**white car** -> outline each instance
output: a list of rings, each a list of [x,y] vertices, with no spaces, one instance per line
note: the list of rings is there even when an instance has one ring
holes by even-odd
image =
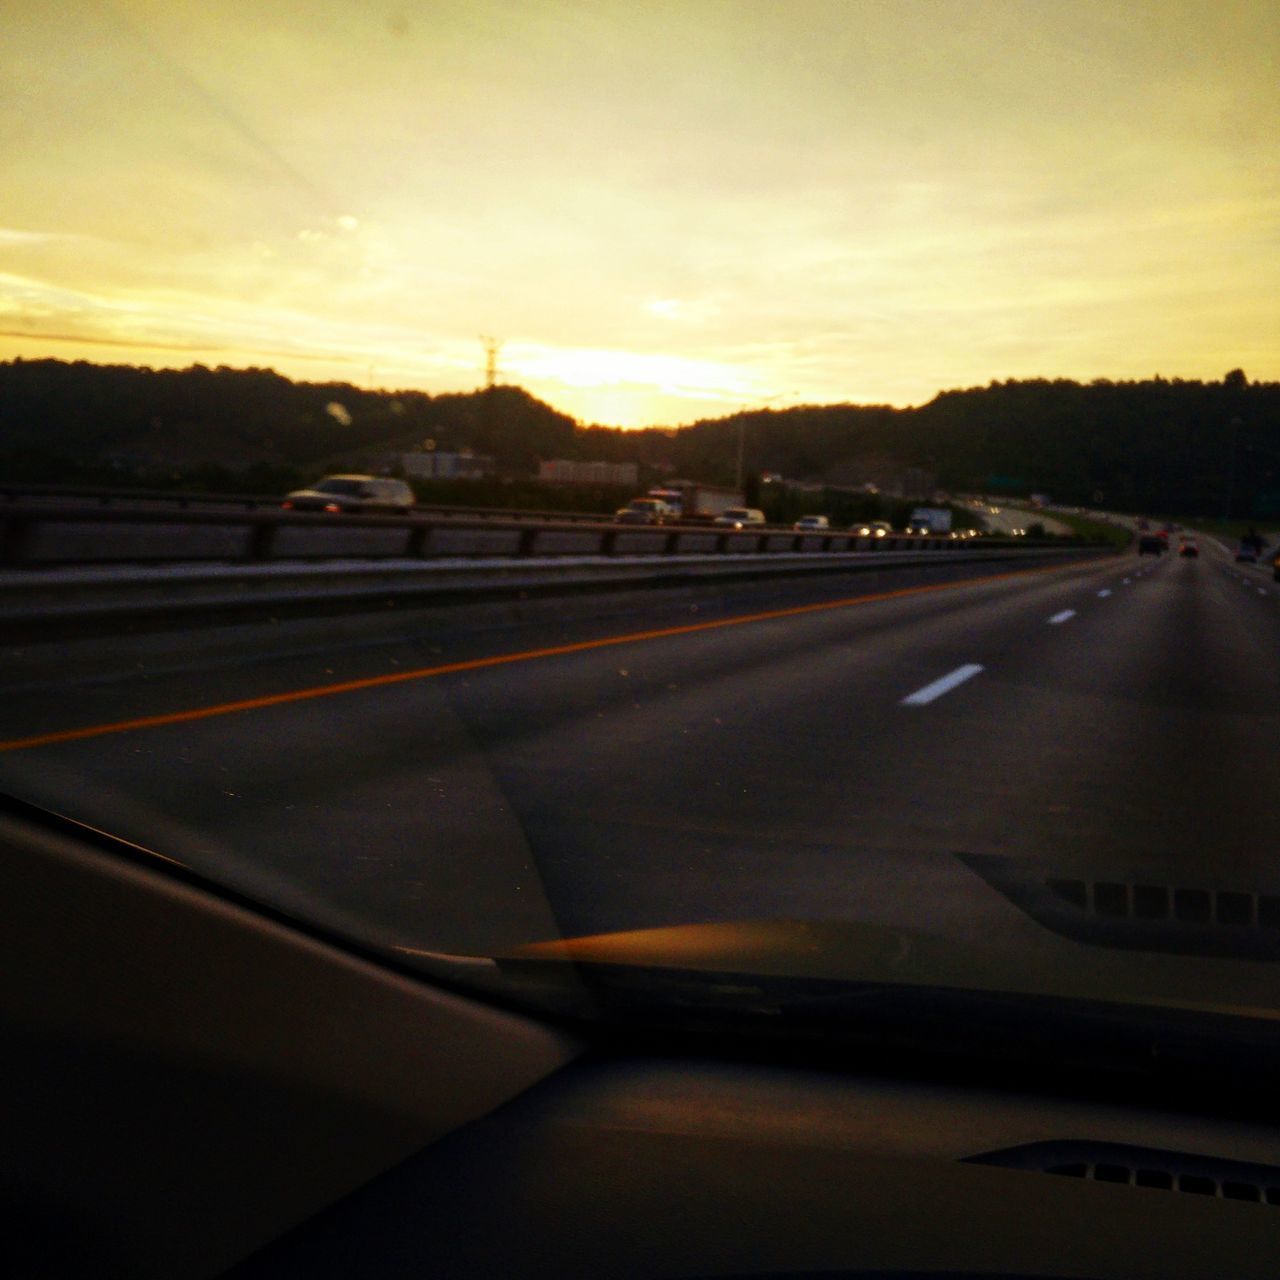
[[[284,510],[342,513],[360,512],[409,514],[416,501],[412,488],[403,480],[360,475],[329,475],[308,488],[291,491],[280,504]]]
[[[760,509],[741,507],[733,507],[727,509],[714,519],[715,526],[741,529],[765,524],[765,515]]]
[[[808,531],[824,531],[830,528],[829,519],[826,515],[805,515],[796,520],[793,527],[795,531],[803,532]]]

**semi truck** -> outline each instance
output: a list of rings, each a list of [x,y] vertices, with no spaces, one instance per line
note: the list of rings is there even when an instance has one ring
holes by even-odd
[[[647,496],[664,501],[676,509],[681,520],[708,522],[731,508],[744,506],[744,496],[741,490],[687,481],[670,481],[663,485],[650,489]]]
[[[909,531],[930,534],[949,533],[952,526],[952,513],[949,508],[927,507],[917,507],[911,513],[908,524]]]

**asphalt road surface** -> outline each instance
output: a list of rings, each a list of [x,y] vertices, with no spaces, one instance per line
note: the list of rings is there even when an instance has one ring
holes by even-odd
[[[1268,879],[1280,839],[1280,790],[1272,776],[1280,727],[1280,591],[1267,571],[1233,565],[1224,549],[1205,542],[1200,560],[1113,555],[1034,569],[973,565],[909,574],[864,574],[637,595],[592,617],[556,604],[295,628],[244,627],[226,634],[5,649],[0,677],[0,788],[140,842],[286,908],[390,946],[476,954],[539,938],[693,921],[757,918],[847,919],[867,910],[867,869],[895,877],[895,910],[910,916],[914,878],[929,859],[964,853],[1018,855],[1071,875],[1141,875],[1247,887]]]

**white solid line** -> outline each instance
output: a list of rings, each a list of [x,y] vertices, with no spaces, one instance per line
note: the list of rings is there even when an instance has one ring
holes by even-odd
[[[1049,624],[1054,625],[1062,623],[1075,616],[1076,610],[1067,609],[1059,612],[1048,619]]]
[[[921,706],[930,703],[982,671],[983,667],[977,664],[965,664],[947,675],[925,686],[902,700],[902,706]]]
[[[1097,595],[1100,598],[1104,598],[1109,597],[1111,593],[1111,589],[1103,589],[1098,592]]]

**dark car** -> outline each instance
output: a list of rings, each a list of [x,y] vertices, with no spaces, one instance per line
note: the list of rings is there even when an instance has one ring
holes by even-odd
[[[1138,554],[1143,555],[1149,554],[1162,555],[1167,549],[1167,544],[1159,535],[1145,534],[1138,539]]]
[[[1194,539],[1186,538],[1182,538],[1179,548],[1179,556],[1187,558],[1198,558],[1198,546]]]
[[[310,487],[290,492],[281,504],[286,510],[317,511],[332,513],[357,512],[408,514],[415,502],[413,491],[405,481],[364,475],[335,475],[325,477]]]

